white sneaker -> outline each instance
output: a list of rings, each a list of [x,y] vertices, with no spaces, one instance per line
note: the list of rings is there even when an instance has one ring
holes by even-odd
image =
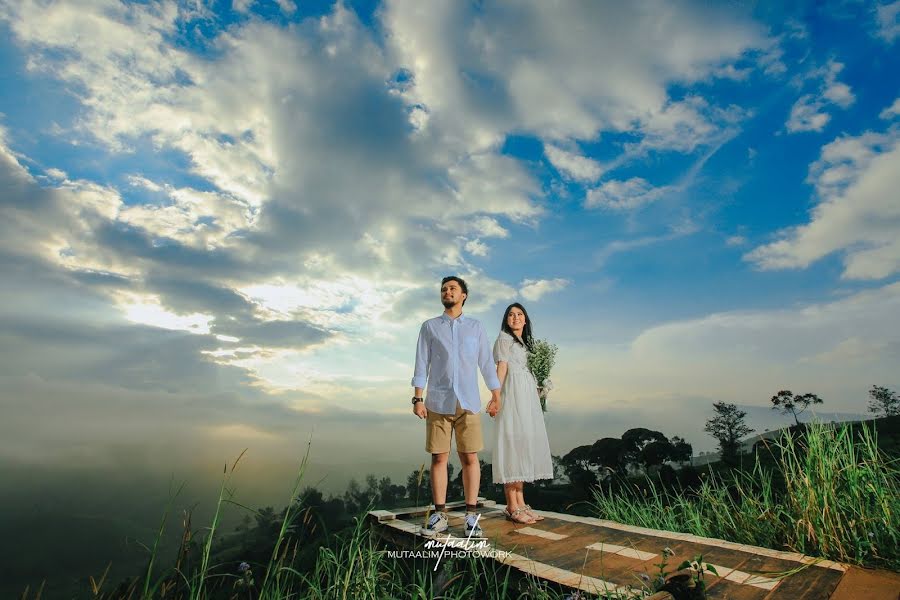
[[[430,517],[427,525],[422,527],[422,531],[423,535],[430,536],[445,531],[449,528],[449,523],[446,514],[442,512],[434,512]]]
[[[483,532],[478,523],[481,515],[479,514],[473,514],[471,513],[466,515],[465,522],[465,533],[467,537],[482,537]]]

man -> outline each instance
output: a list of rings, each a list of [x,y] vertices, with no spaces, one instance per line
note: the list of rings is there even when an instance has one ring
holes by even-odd
[[[462,467],[462,475],[466,506],[466,536],[481,536],[476,506],[480,482],[480,467],[477,454],[484,447],[479,414],[481,405],[477,376],[478,369],[492,394],[490,409],[495,414],[500,404],[500,386],[486,333],[480,322],[461,314],[468,295],[466,281],[456,276],[448,276],[441,281],[441,301],[445,309],[441,316],[427,320],[421,326],[417,344],[414,376],[411,381],[415,391],[412,399],[414,415],[426,420],[426,451],[431,453],[431,479],[434,511],[422,532],[431,536],[449,528],[446,512],[447,467],[452,437],[455,433],[457,451]],[[428,397],[423,400],[423,392],[427,382]]]

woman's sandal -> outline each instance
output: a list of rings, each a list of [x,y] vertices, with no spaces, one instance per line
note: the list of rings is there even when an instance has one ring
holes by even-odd
[[[545,519],[545,517],[534,512],[530,506],[526,504],[523,509],[528,516],[536,522],[541,521]]]
[[[536,521],[529,516],[524,508],[519,508],[511,513],[504,509],[506,520],[516,523],[521,524],[531,524]]]

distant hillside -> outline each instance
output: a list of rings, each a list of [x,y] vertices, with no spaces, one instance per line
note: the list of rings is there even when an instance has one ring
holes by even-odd
[[[875,422],[880,448],[889,455],[895,456],[900,455],[900,417],[895,417],[872,419],[870,415],[864,415],[849,413],[819,413],[810,415],[800,414],[799,420],[803,423],[808,423],[814,420],[832,424],[849,424],[855,426],[861,423],[868,423]],[[772,440],[779,438],[784,430],[788,429],[792,422],[781,427],[764,430],[746,438],[741,441],[741,448],[743,452],[750,452],[755,444],[763,439]],[[706,452],[694,456],[691,463],[695,466],[700,466],[720,461],[720,454],[716,452]],[[739,407],[748,412],[747,422],[752,424],[749,408],[753,408],[757,412],[764,409],[760,407]],[[783,421],[784,417],[774,411],[768,411]]]

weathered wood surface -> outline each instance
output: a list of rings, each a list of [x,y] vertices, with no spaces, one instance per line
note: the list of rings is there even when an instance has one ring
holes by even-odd
[[[702,554],[704,563],[715,566],[718,576],[707,573],[705,577],[709,600],[900,600],[900,574],[881,571],[865,571],[839,563],[720,540],[629,526],[593,518],[543,511],[544,520],[530,525],[521,525],[505,520],[502,505],[479,499],[483,540],[506,555],[491,558],[528,574],[572,588],[593,593],[640,586],[646,576],[654,577],[664,549],[671,550],[667,570],[672,571],[684,560],[691,560]],[[398,547],[419,549],[429,539],[420,533],[430,506],[369,512],[369,517],[379,533]],[[450,503],[448,507],[450,530],[437,536],[441,541],[465,539],[463,503]]]

